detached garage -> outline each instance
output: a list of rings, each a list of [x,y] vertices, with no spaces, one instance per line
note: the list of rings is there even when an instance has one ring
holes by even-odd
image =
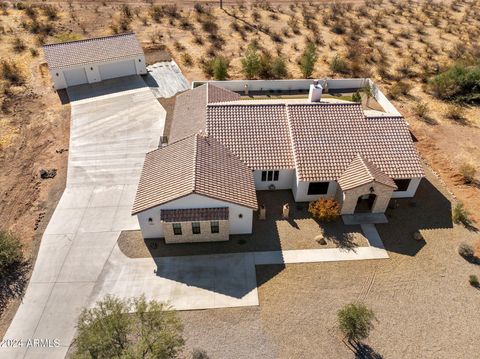
[[[134,33],[127,33],[118,35],[54,44],[50,44],[43,47],[49,70],[53,80],[55,89],[61,89],[77,85],[88,83],[93,83],[109,79],[133,75],[147,74],[144,53]]]

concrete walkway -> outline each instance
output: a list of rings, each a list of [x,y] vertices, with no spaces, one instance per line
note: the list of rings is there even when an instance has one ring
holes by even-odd
[[[169,62],[161,62],[148,66],[147,65],[148,74],[145,80],[147,84],[157,98],[168,98],[173,96],[177,93],[190,89],[190,85],[182,73],[176,62],[173,60]]]
[[[145,153],[157,147],[159,139],[163,132],[165,112],[141,78],[135,76],[112,80],[93,85],[85,85],[74,87],[68,90],[72,110],[67,187],[45,231],[30,282],[22,302],[4,338],[17,339],[58,339],[61,343],[59,348],[0,348],[0,358],[47,358],[51,359],[64,358],[75,333],[75,325],[81,309],[88,304],[97,280],[114,248],[121,230],[138,229],[137,221],[130,213]]]

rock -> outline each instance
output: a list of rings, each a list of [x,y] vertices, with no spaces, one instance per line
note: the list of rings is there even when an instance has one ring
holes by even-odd
[[[413,234],[413,239],[416,239],[414,240],[419,241],[423,240],[423,236],[422,235],[419,231],[415,231]]]
[[[57,173],[57,169],[46,170],[42,169],[39,171],[41,179],[46,179],[53,178],[55,177]]]

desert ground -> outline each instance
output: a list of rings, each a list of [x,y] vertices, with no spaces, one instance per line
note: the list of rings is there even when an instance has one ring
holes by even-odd
[[[479,0],[405,2],[401,1],[305,2],[284,1],[224,1],[224,9],[219,9],[216,2],[203,2],[203,7],[193,7],[194,1],[171,1],[152,4],[147,1],[29,1],[13,7],[12,2],[0,1],[0,59],[14,62],[23,78],[18,84],[2,77],[0,83],[0,228],[13,231],[23,243],[27,268],[33,262],[42,232],[64,187],[68,145],[70,108],[63,95],[52,90],[41,49],[42,44],[111,34],[126,31],[135,31],[152,62],[167,51],[179,65],[188,80],[206,79],[203,63],[217,55],[225,56],[230,61],[229,78],[243,78],[240,61],[248,45],[253,41],[264,54],[286,58],[289,78],[301,78],[298,60],[308,41],[316,43],[318,58],[312,78],[370,76],[391,99],[410,124],[421,155],[440,177],[439,183],[453,199],[462,201],[478,224],[480,209],[478,181],[466,185],[458,171],[463,163],[471,163],[480,171],[480,107],[463,105],[462,121],[450,120],[446,115],[451,104],[438,100],[431,95],[425,83],[429,78],[459,59],[479,56],[480,4]],[[469,336],[479,324],[471,323],[469,302],[462,308],[458,302],[467,289],[463,288],[466,266],[455,252],[457,242],[474,234],[456,226],[452,229],[435,231],[435,237],[426,236],[427,245],[414,255],[392,254],[392,260],[379,265],[380,273],[397,273],[395,277],[384,277],[384,285],[373,286],[372,293],[392,290],[392,300],[371,295],[366,299],[381,319],[372,338],[372,347],[386,357],[398,357],[391,352],[402,336],[410,343],[402,354],[407,357],[420,352],[419,343],[428,343],[431,358],[449,342],[441,328],[467,332],[463,337],[456,336],[447,351],[461,346],[467,354]],[[264,327],[271,328],[282,325],[285,332],[270,334],[283,357],[300,357],[307,346],[314,351],[316,341],[332,340],[330,334],[313,330],[316,324],[314,314],[301,326],[303,304],[316,305],[326,328],[333,328],[334,308],[363,288],[363,282],[378,264],[366,262],[305,266],[290,266],[260,287],[262,306],[258,310],[261,318],[273,317]],[[11,292],[0,294],[0,336],[13,315],[22,289],[16,288],[17,300],[11,300]],[[412,297],[401,296],[402,290],[391,289],[397,281],[410,280],[414,275],[424,281],[410,284]],[[454,309],[449,312],[451,323],[435,321],[440,315],[443,301],[455,303]],[[41,180],[38,170],[56,168],[56,178]],[[303,296],[294,283],[302,278],[305,288],[317,294]],[[417,329],[427,325],[429,313],[437,332]],[[420,116],[416,110],[419,103],[427,103],[427,116]],[[345,67],[334,71],[331,65],[334,58],[341,59]],[[297,338],[290,347],[286,339],[299,334],[309,334],[304,338]],[[439,264],[436,270],[423,272],[424,266]],[[318,274],[318,283],[309,279],[304,273]],[[418,327],[405,318],[405,313],[411,313]],[[434,312],[422,310],[428,307],[427,300],[432,300]],[[281,302],[291,303],[293,298],[299,301],[287,309]],[[425,289],[423,284],[436,283],[435,289]],[[468,292],[467,298],[478,298],[478,292]],[[337,280],[342,282],[336,289],[328,290]],[[349,354],[338,347],[338,356]],[[259,269],[259,277],[270,268]],[[282,313],[293,313],[297,314],[283,318]],[[463,313],[462,321],[454,317]],[[187,333],[195,330],[187,325]]]

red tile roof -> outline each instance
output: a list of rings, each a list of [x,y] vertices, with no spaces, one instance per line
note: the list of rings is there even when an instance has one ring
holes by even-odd
[[[43,48],[49,69],[54,69],[100,62],[105,62],[122,58],[140,55],[144,54],[142,49],[134,33],[127,33],[125,34],[115,35],[68,42],[53,44],[46,44]]]
[[[161,210],[161,221],[166,222],[183,222],[202,221],[229,220],[229,207],[223,207],[221,208],[202,208],[180,209],[173,209]]]
[[[255,105],[243,104],[211,104],[207,106],[207,118],[206,129],[207,133],[217,139],[233,152],[253,170],[272,169],[294,169],[293,153],[288,126],[287,114],[285,110],[285,105],[267,105],[263,104]]]
[[[219,142],[211,137],[196,134],[157,150],[147,153],[133,207],[132,214],[136,214],[146,210],[194,193],[200,195],[254,209],[258,208],[252,172],[241,160],[234,155]]]
[[[372,163],[364,157],[358,154],[348,166],[344,173],[338,178],[338,183],[343,191],[345,191],[373,182],[377,182],[393,188],[397,188],[393,180]]]

